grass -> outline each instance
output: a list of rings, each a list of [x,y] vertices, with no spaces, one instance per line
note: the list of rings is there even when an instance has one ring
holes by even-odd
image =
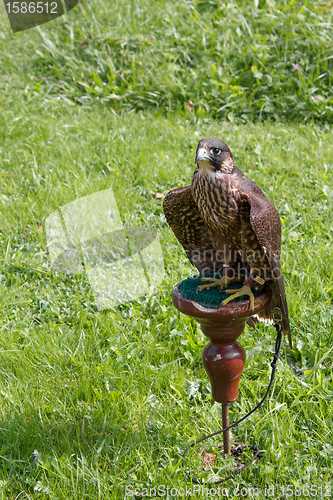
[[[264,189],[280,211],[283,227],[283,264],[295,347],[293,353],[284,350],[270,401],[233,435],[259,444],[266,451],[265,458],[228,486],[256,487],[263,489],[265,484],[328,484],[331,479],[332,414],[330,407],[332,392],[332,226],[331,143],[332,132],[329,127],[250,124],[246,126],[132,114],[116,118],[107,110],[102,120],[100,113],[53,103],[51,113],[37,114],[37,100],[20,110],[33,140],[28,148],[26,137],[12,128],[2,147],[1,294],[2,308],[1,385],[1,442],[2,480],[0,488],[3,499],[23,493],[38,498],[120,498],[127,484],[184,486],[187,482],[179,469],[181,453],[192,439],[217,429],[220,424],[219,408],[211,399],[208,380],[201,363],[201,353],[206,341],[193,321],[178,314],[171,304],[170,291],[174,283],[194,273],[182,250],[171,235],[162,215],[161,200],[153,196],[153,192],[166,193],[170,188],[190,182],[197,138],[213,134],[223,137],[233,150],[239,166]],[[161,234],[167,277],[155,296],[142,299],[114,310],[96,311],[93,295],[84,276],[63,276],[50,270],[45,246],[44,221],[56,208],[74,199],[113,186],[124,223],[155,226]],[[240,398],[233,406],[232,417],[241,416],[260,399],[268,381],[274,334],[271,328],[261,325],[257,332],[247,331],[241,339],[249,358],[241,381]],[[33,456],[34,450],[41,454],[36,465]],[[13,116],[9,129],[16,123]]]
[[[194,272],[164,219],[161,200],[154,195],[191,182],[197,141],[204,136],[218,136],[228,143],[240,168],[263,189],[280,212],[283,230],[282,266],[285,277],[294,346],[292,353],[284,346],[270,400],[232,433],[234,439],[258,444],[265,452],[265,458],[226,485],[230,498],[239,498],[242,488],[247,488],[248,498],[264,498],[265,486],[274,485],[277,498],[284,498],[282,487],[299,491],[313,484],[320,499],[332,485],[332,438],[333,315],[332,134],[331,124],[296,124],[282,121],[275,123],[241,123],[215,120],[186,109],[173,114],[178,101],[172,98],[170,108],[140,111],[134,101],[124,99],[112,112],[110,105],[78,85],[69,68],[80,68],[82,80],[91,86],[89,70],[104,55],[97,39],[85,67],[76,61],[75,50],[63,66],[68,27],[73,24],[74,34],[94,21],[89,6],[84,4],[76,14],[42,27],[44,42],[36,29],[11,37],[2,14],[2,51],[0,151],[1,186],[0,203],[0,316],[2,335],[0,354],[0,498],[72,499],[95,498],[124,499],[126,489],[163,485],[180,488],[189,484],[180,468],[182,453],[190,442],[221,427],[220,407],[211,400],[209,382],[200,358],[206,340],[194,321],[179,314],[171,304],[171,287]],[[97,311],[91,289],[85,275],[65,276],[51,270],[46,249],[45,220],[57,208],[73,200],[112,186],[124,224],[148,225],[159,231],[165,260],[166,278],[155,294],[111,310]],[[248,328],[240,339],[248,355],[237,402],[232,405],[232,419],[243,415],[257,403],[267,388],[275,334],[272,328],[262,325],[254,332]],[[58,40],[60,76],[55,70],[55,58],[46,58],[45,37]],[[196,8],[203,20],[218,14],[220,6],[199,4]],[[148,3],[136,7],[141,28]],[[271,7],[259,4],[252,10],[261,16]],[[135,29],[131,7],[127,21],[128,32]],[[119,29],[126,23],[119,3]],[[166,79],[173,76],[161,60]],[[198,493],[191,498],[210,498]],[[180,9],[187,9],[192,4],[181,4]],[[167,25],[171,13],[164,13]],[[323,7],[320,15],[330,15]],[[151,34],[148,16],[146,30]],[[246,6],[239,2],[240,13]]]
[[[117,112],[122,109],[134,110],[159,109],[165,112],[178,112],[188,108],[198,117],[225,118],[231,121],[266,120],[282,119],[303,122],[332,121],[333,113],[331,45],[333,41],[331,4],[308,0],[300,5],[293,1],[248,1],[184,0],[176,3],[169,0],[150,1],[146,0],[124,2],[116,0],[105,3],[94,0],[88,3],[82,2],[68,16],[43,26],[32,35],[31,30],[18,36],[29,43],[33,81],[28,86],[37,93],[58,95],[70,101],[85,104],[97,101]]]

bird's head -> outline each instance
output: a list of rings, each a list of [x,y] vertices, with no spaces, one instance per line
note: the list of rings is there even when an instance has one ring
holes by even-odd
[[[235,166],[231,152],[228,146],[220,140],[215,138],[206,138],[199,141],[195,160],[197,163],[199,169],[208,170],[214,172],[231,173]]]

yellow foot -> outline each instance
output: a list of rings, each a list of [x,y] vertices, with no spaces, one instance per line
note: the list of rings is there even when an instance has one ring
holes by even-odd
[[[201,278],[200,281],[208,281],[212,283],[198,286],[198,291],[202,291],[204,289],[209,289],[215,287],[220,286],[221,288],[222,289],[230,283],[230,281],[234,280],[229,277],[225,276],[221,278],[205,277]]]
[[[250,286],[244,285],[243,287],[235,291],[236,290],[225,290],[225,293],[229,293],[233,294],[222,302],[222,306],[226,305],[228,303],[237,297],[239,297],[243,295],[245,295],[249,296],[250,300],[250,308],[251,312],[253,311],[254,307],[254,295],[252,291]]]

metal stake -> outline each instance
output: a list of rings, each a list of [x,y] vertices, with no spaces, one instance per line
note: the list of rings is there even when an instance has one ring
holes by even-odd
[[[228,403],[222,403],[222,422],[223,428],[225,428],[229,426],[229,407]],[[230,441],[230,430],[226,430],[228,431],[223,432],[223,437],[224,453],[228,455],[231,455]]]

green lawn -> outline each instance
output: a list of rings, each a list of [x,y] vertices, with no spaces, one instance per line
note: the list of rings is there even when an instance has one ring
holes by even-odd
[[[280,119],[301,122],[327,122],[333,119],[333,60],[330,52],[333,43],[332,4],[312,0],[306,0],[301,3],[288,0],[243,0],[223,2],[219,0],[156,0],[110,0],[106,2],[91,0],[91,2],[81,2],[69,15],[35,29],[20,33],[13,38],[8,35],[8,23],[3,14],[2,35],[6,37],[1,56],[3,68],[9,66],[17,68],[22,57],[29,77],[24,87],[27,94],[38,93],[59,96],[67,101],[89,105],[96,101],[115,110],[132,110],[159,109],[166,113],[186,110],[190,100],[193,104],[193,112],[197,117],[226,118],[231,121],[266,120]]]
[[[286,120],[283,112],[277,122],[244,122],[237,107],[228,122],[211,118],[209,106],[202,115],[185,107],[190,92],[181,100],[170,96],[171,107],[139,107],[129,100],[113,109],[110,102],[80,91],[66,64],[56,73],[53,60],[46,60],[45,36],[60,40],[58,49],[64,50],[72,22],[80,30],[94,17],[87,14],[94,8],[83,4],[73,15],[41,27],[45,41],[35,29],[12,36],[2,9],[0,24],[2,71],[0,79],[1,96],[0,153],[1,182],[0,199],[0,317],[2,334],[0,348],[0,498],[73,499],[124,498],[126,489],[163,485],[178,488],[190,485],[180,468],[182,453],[191,441],[221,427],[220,406],[212,401],[208,379],[202,366],[201,353],[207,341],[194,321],[177,313],[171,303],[171,286],[194,272],[164,219],[161,200],[153,195],[190,183],[198,139],[212,135],[221,138],[231,147],[237,165],[263,189],[280,213],[283,231],[282,267],[285,277],[294,348],[291,353],[285,340],[270,400],[232,433],[234,439],[258,444],[265,453],[264,458],[225,486],[230,489],[229,498],[243,497],[233,493],[236,487],[248,489],[248,498],[257,498],[255,487],[263,499],[265,487],[275,485],[276,498],[285,498],[282,488],[291,485],[293,493],[314,484],[319,499],[332,487],[333,305],[333,215],[333,129],[330,124],[298,124]],[[156,293],[115,309],[97,311],[87,278],[83,275],[63,275],[51,269],[46,249],[45,220],[52,212],[70,201],[112,187],[124,224],[150,226],[159,230],[167,275]],[[248,353],[238,401],[231,406],[231,418],[241,417],[259,401],[268,385],[275,335],[272,327],[262,325],[255,331],[247,329],[240,340]],[[76,64],[73,52],[67,61],[90,87],[89,71]],[[90,66],[100,57],[98,44],[91,52]],[[129,16],[128,29],[134,31],[133,16]],[[79,27],[80,11],[86,15]],[[305,489],[298,498],[309,498]],[[210,498],[198,493],[191,498]],[[240,13],[246,4],[240,2]]]

